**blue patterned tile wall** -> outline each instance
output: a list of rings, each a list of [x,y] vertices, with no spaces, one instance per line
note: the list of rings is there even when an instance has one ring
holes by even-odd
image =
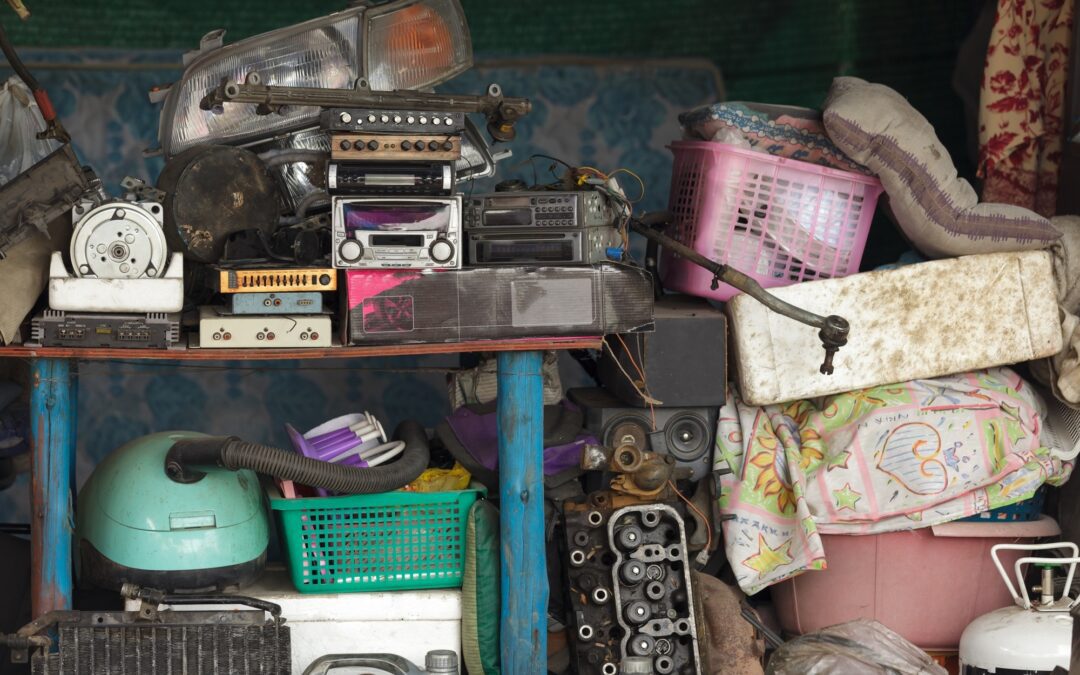
[[[80,364],[78,468],[79,485],[99,458],[130,439],[149,432],[183,428],[218,434],[233,434],[256,441],[284,444],[283,423],[290,422],[303,429],[340,414],[367,408],[391,425],[410,417],[431,426],[449,411],[444,386],[445,371],[458,363],[455,356],[304,362],[209,364],[122,362]],[[679,136],[678,112],[723,97],[718,71],[705,61],[578,61],[547,59],[483,64],[443,87],[446,91],[478,93],[497,81],[508,95],[531,97],[535,111],[519,125],[519,137],[510,146],[515,156],[501,165],[497,180],[518,176],[531,182],[534,171],[546,172],[550,161],[527,161],[537,152],[607,170],[626,166],[641,175],[647,186],[642,211],[665,207],[671,161],[664,145]],[[153,181],[162,167],[161,159],[143,156],[145,149],[156,145],[157,112],[145,98],[149,88],[177,79],[180,52],[97,50],[59,51],[26,50],[25,57],[53,98],[83,160],[94,167],[112,192],[126,174]],[[29,514],[26,480],[0,494],[0,521],[27,521]],[[491,189],[494,179],[473,189]],[[623,186],[634,197],[636,186]]]

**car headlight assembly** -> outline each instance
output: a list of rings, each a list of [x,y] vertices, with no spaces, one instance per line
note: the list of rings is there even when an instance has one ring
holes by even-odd
[[[251,106],[223,106],[209,110],[200,109],[201,99],[223,81],[242,82],[255,72],[263,84],[283,86],[352,89],[360,78],[366,79],[373,90],[424,89],[445,81],[472,67],[471,39],[459,0],[397,0],[374,8],[361,6],[201,52],[188,62],[182,77],[166,93],[159,126],[159,141],[166,158],[202,143],[244,144],[317,124],[320,108],[308,106],[292,106],[272,115],[258,115]]]

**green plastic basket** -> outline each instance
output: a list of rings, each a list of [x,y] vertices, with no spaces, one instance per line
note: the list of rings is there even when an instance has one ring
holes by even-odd
[[[485,492],[477,488],[460,491],[428,493],[414,492],[394,492],[365,495],[291,499],[271,498],[270,505],[277,521],[293,583],[300,593],[332,593],[461,587],[464,568],[466,521],[469,508]]]

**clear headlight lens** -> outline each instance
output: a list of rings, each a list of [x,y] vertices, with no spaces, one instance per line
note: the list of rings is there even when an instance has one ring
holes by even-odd
[[[473,64],[471,39],[462,9],[457,0],[404,0],[370,10],[365,17],[365,61],[369,85],[373,90],[423,89],[444,81],[470,68]]]
[[[166,157],[201,143],[241,144],[317,124],[319,108],[304,106],[290,106],[280,114],[258,115],[252,105],[227,104],[212,112],[200,109],[200,101],[224,80],[242,83],[250,72],[258,72],[263,85],[349,89],[363,76],[374,90],[427,88],[457,75],[472,66],[471,38],[458,0],[400,0],[374,8],[359,7],[247,39],[199,55],[187,66],[180,81],[168,91],[160,119],[159,140]]]
[[[313,107],[291,107],[279,114],[257,116],[252,105],[226,105],[214,111],[201,110],[199,101],[224,80],[242,83],[249,72],[257,72],[265,84],[286,86],[350,88],[359,76],[359,40],[361,9],[354,9],[218,48],[196,58],[185,71],[180,82],[173,86],[166,99],[159,132],[163,151],[169,157],[201,142],[234,143],[314,123],[320,111]]]
[[[313,190],[324,189],[325,164],[318,166],[304,161],[277,165],[270,170],[277,178],[287,210],[292,211],[296,209],[302,199]],[[258,154],[274,150],[308,150],[324,152],[329,159],[330,139],[328,132],[316,128],[308,129],[262,141],[247,147]]]
[[[495,160],[492,154],[491,149],[482,133],[475,125],[470,117],[466,117],[466,129],[462,139],[462,152],[461,157],[455,164],[456,182],[460,183],[489,177],[495,174]]]

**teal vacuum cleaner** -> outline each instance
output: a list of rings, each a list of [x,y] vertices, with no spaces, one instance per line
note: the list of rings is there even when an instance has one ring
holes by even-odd
[[[243,441],[234,437],[217,437],[191,432],[164,432],[138,438],[117,449],[97,466],[78,495],[76,522],[76,572],[80,584],[118,590],[125,582],[172,592],[198,592],[239,588],[254,580],[265,566],[270,526],[259,474],[348,494],[363,494],[395,490],[414,480],[428,466],[429,454],[426,434],[420,424],[403,421],[394,434],[407,445],[397,461],[368,469],[329,463],[273,447]]]

